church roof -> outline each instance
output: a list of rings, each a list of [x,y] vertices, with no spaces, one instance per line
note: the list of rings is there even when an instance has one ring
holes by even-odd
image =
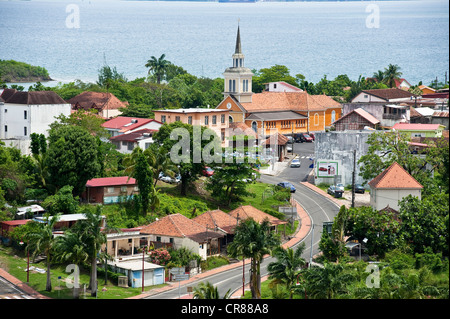
[[[242,54],[241,42],[240,37],[240,30],[238,25],[237,36],[236,41],[235,54]]]

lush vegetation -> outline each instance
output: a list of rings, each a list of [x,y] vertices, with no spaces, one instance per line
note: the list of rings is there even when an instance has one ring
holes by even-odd
[[[51,80],[48,72],[45,68],[38,66],[33,66],[29,64],[12,60],[0,60],[0,82],[23,82],[44,81]]]

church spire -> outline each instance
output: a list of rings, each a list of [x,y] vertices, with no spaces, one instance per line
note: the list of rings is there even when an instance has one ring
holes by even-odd
[[[242,54],[241,46],[240,33],[239,25],[238,24],[237,36],[236,41],[235,54]]]

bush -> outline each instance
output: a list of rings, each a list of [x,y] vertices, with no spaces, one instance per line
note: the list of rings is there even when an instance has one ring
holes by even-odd
[[[415,259],[412,255],[402,252],[397,249],[395,249],[385,254],[385,261],[388,262],[390,267],[395,270],[400,270],[414,268],[415,266]]]

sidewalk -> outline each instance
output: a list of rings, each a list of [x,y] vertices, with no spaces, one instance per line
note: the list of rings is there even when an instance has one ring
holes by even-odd
[[[0,268],[0,277],[2,277],[13,284],[14,285],[19,289],[23,291],[28,295],[35,299],[52,299],[39,293],[25,283],[21,281],[7,272],[3,269]]]
[[[309,182],[301,182],[299,183],[307,187],[325,197],[329,199],[335,203],[338,207],[341,207],[343,204],[346,208],[350,208],[351,205],[332,196],[326,192],[314,185]]]

